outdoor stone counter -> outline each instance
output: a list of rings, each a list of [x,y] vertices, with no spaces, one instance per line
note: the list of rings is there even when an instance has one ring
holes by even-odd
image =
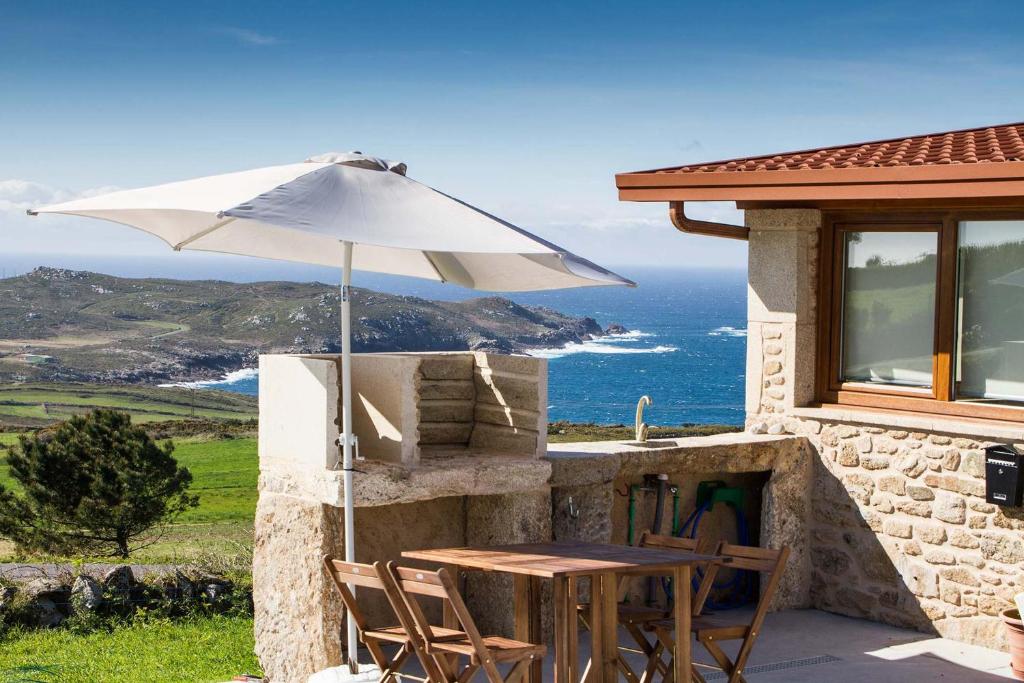
[[[788,546],[791,550],[790,560],[773,602],[773,609],[810,607],[810,548],[812,458],[807,439],[791,436],[770,436],[741,433],[726,433],[713,436],[654,441],[660,445],[671,441],[674,446],[653,448],[633,446],[620,442],[592,442],[553,444],[545,458],[552,466],[550,485],[552,489],[553,533],[558,540],[574,539],[601,542],[622,541],[613,534],[622,521],[614,518],[615,482],[636,481],[648,474],[666,474],[675,479],[683,478],[691,491],[696,487],[696,475],[726,478],[731,474],[764,473],[767,479],[761,494],[762,506],[753,516],[760,517],[760,545],[768,547]],[[569,503],[570,496],[573,500],[571,514]]]
[[[358,509],[410,503],[454,496],[488,496],[547,488],[552,469],[550,462],[513,456],[478,456],[460,453],[451,456],[426,459],[414,468],[373,461],[359,461],[353,474],[354,504]],[[286,473],[276,472],[272,475],[261,475],[260,492],[268,494],[300,496],[310,493],[312,478],[294,477]],[[342,507],[344,489],[341,471],[325,471],[316,480],[315,488],[320,490],[319,502],[336,507]]]

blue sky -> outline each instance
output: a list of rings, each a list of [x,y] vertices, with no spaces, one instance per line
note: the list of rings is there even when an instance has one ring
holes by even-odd
[[[743,244],[681,235],[669,226],[665,205],[617,202],[614,172],[1024,119],[1024,46],[1019,39],[1024,3],[864,2],[651,3],[561,2],[216,3],[0,2],[0,231],[5,257],[88,266],[100,257],[136,262],[144,258],[207,263],[199,256],[172,255],[156,238],[92,221],[23,218],[24,206],[106,188],[123,188],[297,160],[318,152],[355,149],[408,162],[410,176],[469,201],[603,264],[744,266]],[[729,205],[709,205],[694,214],[737,220]]]

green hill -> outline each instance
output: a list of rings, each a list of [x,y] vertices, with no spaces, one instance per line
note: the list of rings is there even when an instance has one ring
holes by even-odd
[[[88,272],[40,267],[28,274],[0,280],[0,381],[61,381],[113,383],[151,383],[219,377],[232,370],[254,366],[259,353],[328,353],[339,351],[338,291],[335,286],[318,283],[193,281],[162,279],[128,279]],[[524,307],[502,297],[485,297],[462,302],[442,302],[355,289],[353,295],[353,348],[359,352],[485,349],[512,352],[534,347],[550,347],[603,334],[595,320],[569,316],[544,308]]]

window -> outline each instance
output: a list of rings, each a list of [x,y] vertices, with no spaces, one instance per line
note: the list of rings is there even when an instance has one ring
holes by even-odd
[[[846,231],[845,236],[845,260],[843,276],[843,316],[842,377],[846,381],[924,387],[932,387],[932,359],[934,344],[937,238],[936,232],[876,232]]]
[[[837,214],[827,217],[823,233],[818,380],[819,399],[828,402],[1024,421],[1024,215],[951,213],[904,215]]]
[[[958,265],[958,290],[956,394],[958,398],[1016,402],[1024,402],[1024,221],[967,221],[959,224]]]

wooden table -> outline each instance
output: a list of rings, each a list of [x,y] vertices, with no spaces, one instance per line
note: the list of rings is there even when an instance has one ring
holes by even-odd
[[[405,551],[404,557],[462,568],[510,573],[515,579],[514,615],[516,639],[537,643],[541,642],[540,615],[540,578],[551,579],[553,583],[555,656],[554,665],[556,683],[575,683],[579,682],[577,603],[577,580],[582,577],[591,577],[592,662],[588,682],[611,683],[618,681],[617,640],[618,573],[663,573],[673,577],[675,586],[690,586],[693,565],[716,563],[720,558],[677,551],[604,544],[570,542]],[[691,621],[690,590],[677,590],[673,608],[676,630],[674,661],[675,682],[689,683],[692,659],[690,631]],[[542,683],[541,662],[536,662],[531,670],[530,682]]]

